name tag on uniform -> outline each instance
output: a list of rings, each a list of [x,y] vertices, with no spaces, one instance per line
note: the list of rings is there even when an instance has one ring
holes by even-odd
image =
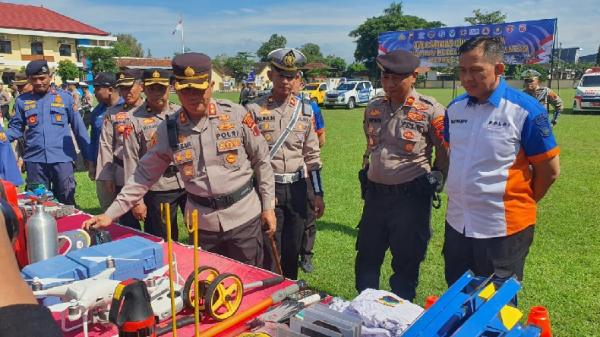
[[[24,111],[28,111],[29,110],[34,109],[38,106],[37,105],[34,101],[33,103],[25,103],[24,107]]]
[[[222,140],[217,142],[217,147],[219,152],[223,152],[231,150],[238,149],[241,145],[241,138],[230,138],[232,139],[228,139]]]
[[[63,103],[51,103],[51,106],[54,107],[58,107],[63,108],[65,107]]]

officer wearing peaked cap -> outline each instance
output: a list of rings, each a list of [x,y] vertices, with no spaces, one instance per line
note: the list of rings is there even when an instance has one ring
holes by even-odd
[[[419,59],[407,51],[400,50],[376,57],[376,61],[381,71],[381,81],[387,96],[371,101],[365,109],[363,125],[367,143],[363,169],[360,174],[363,191],[364,205],[357,238],[357,252],[355,270],[357,292],[370,288],[379,288],[380,269],[387,249],[391,249],[393,274],[390,280],[392,292],[403,298],[411,301],[415,298],[420,263],[424,259],[430,235],[430,217],[436,177],[431,171],[441,171],[445,177],[448,166],[448,154],[443,142],[444,108],[432,98],[420,94],[414,89]],[[431,161],[435,146],[435,162]]]
[[[195,209],[199,211],[200,245],[203,249],[224,255],[248,264],[262,265],[262,241],[261,228],[264,221],[270,232],[275,230],[275,204],[274,179],[268,156],[268,147],[252,117],[242,106],[226,100],[212,99],[211,61],[208,56],[200,53],[187,53],[176,56],[172,62],[175,79],[174,86],[183,107],[177,111],[176,118],[170,118],[158,126],[152,146],[141,159],[131,178],[106,213],[87,221],[83,226],[107,226],[116,218],[134,206],[159,179],[173,162],[180,173],[187,193],[186,213],[190,214]]]
[[[129,122],[131,112],[144,103],[144,101],[141,95],[143,89],[141,81],[141,70],[133,69],[128,69],[117,74],[116,86],[124,100],[123,104],[114,106],[107,109],[100,137],[96,170],[96,180],[101,182],[105,194],[111,196],[113,200],[124,185],[126,180],[124,169],[123,154],[123,146],[125,138],[129,136],[131,132]],[[144,205],[140,204],[135,207],[130,211],[125,213],[119,220],[121,224],[132,228],[141,229],[139,220],[143,220],[146,216],[146,209]]]
[[[522,73],[522,77],[524,80],[524,92],[532,96],[549,111],[549,106],[552,105],[554,109],[554,114],[551,121],[552,125],[556,125],[559,116],[563,109],[563,101],[552,89],[540,85],[539,81],[541,74],[533,69],[528,69]]]
[[[73,109],[74,103],[72,96],[64,90],[56,89],[51,86],[52,77],[46,60],[36,60],[28,63],[25,70],[29,82],[33,86],[33,91],[20,95],[16,100],[15,116],[11,119],[6,135],[10,142],[23,136],[26,144],[23,158],[27,172],[27,186],[43,184],[51,191],[61,203],[75,205],[75,184],[73,161],[77,159],[71,133],[73,133],[85,159],[89,161],[89,137],[80,115]]]
[[[156,131],[161,123],[181,109],[179,106],[168,101],[171,83],[171,72],[163,69],[145,69],[142,75],[143,84],[146,101],[132,112],[129,123],[131,132],[124,140],[124,167],[125,177],[132,177],[140,160],[156,143]],[[184,212],[187,198],[180,172],[174,164],[170,164],[157,182],[153,185],[140,203],[146,206],[147,212],[144,222],[144,231],[151,234],[167,239],[166,226],[161,218],[160,204],[165,203],[170,203],[170,217],[173,224],[177,224],[177,208]],[[174,240],[178,240],[178,228],[174,226],[171,232]]]
[[[275,236],[277,247],[280,251],[282,269],[285,277],[297,279],[299,258],[304,229],[307,218],[307,175],[315,195],[314,206],[317,218],[321,217],[325,209],[320,171],[322,166],[318,139],[312,122],[313,112],[309,102],[295,97],[294,90],[301,78],[298,66],[305,61],[305,57],[298,49],[282,48],[273,51],[268,55],[271,68],[267,75],[273,83],[272,94],[257,99],[246,106],[253,116],[270,148],[271,165],[275,174],[277,203],[275,211],[277,216],[277,231]],[[270,245],[266,245],[265,267],[274,270],[275,266],[273,255],[270,249]]]

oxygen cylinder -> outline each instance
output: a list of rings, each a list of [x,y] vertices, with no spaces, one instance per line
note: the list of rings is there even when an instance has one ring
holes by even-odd
[[[43,205],[35,205],[35,212],[28,220],[26,224],[27,244],[27,250],[30,264],[40,261],[45,260],[58,254],[58,245],[57,224],[55,219],[47,213],[45,211]]]

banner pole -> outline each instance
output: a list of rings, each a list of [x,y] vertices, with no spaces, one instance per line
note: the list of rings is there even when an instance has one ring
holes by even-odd
[[[550,64],[551,62],[550,71],[550,77],[548,83],[548,87],[551,88],[552,86],[552,81],[554,77],[554,59],[556,43],[558,34],[557,27],[557,19],[555,19],[553,41],[552,50]]]

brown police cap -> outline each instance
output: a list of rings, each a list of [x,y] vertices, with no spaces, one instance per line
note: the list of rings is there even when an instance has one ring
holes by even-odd
[[[165,86],[169,86],[171,82],[171,71],[164,69],[147,69],[143,71],[142,78],[144,85],[160,84]]]
[[[378,66],[382,71],[402,75],[412,73],[417,69],[420,64],[419,58],[409,52],[405,50],[397,50],[381,55],[377,56],[376,61]]]
[[[199,53],[190,52],[175,56],[172,61],[173,74],[175,75],[175,79],[174,86],[175,90],[181,90],[187,88],[193,88],[203,90],[207,89],[209,87],[211,76],[211,60],[209,56]]]
[[[142,71],[138,69],[127,69],[123,71],[118,73],[117,74],[117,81],[115,85],[115,87],[128,86],[133,86],[136,80],[140,80],[141,79]]]

